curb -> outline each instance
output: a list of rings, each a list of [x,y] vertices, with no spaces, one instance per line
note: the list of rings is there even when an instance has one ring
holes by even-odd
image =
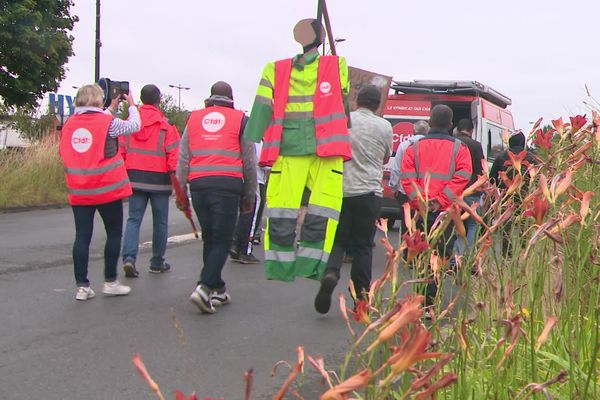
[[[61,203],[57,204],[34,205],[26,206],[20,206],[12,207],[0,208],[0,214],[16,213],[33,211],[42,210],[57,209],[64,208],[70,206],[66,203]]]

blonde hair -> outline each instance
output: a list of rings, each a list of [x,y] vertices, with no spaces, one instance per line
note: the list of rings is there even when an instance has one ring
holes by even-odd
[[[95,84],[81,86],[76,94],[75,103],[75,107],[84,107],[88,106],[101,108],[104,103],[104,91],[99,85]]]

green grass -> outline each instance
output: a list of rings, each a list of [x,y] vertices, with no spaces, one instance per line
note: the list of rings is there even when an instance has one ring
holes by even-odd
[[[47,139],[29,147],[18,151],[13,150],[0,152],[0,208],[5,208],[38,205],[67,204],[67,198],[63,167],[58,151],[58,143],[53,140]]]

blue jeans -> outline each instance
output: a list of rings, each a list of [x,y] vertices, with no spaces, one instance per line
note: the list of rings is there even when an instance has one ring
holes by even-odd
[[[129,199],[129,214],[124,235],[122,262],[131,262],[135,264],[138,252],[139,242],[140,228],[145,212],[148,201],[149,200],[152,208],[153,224],[152,255],[150,262],[150,267],[160,267],[165,261],[164,256],[166,251],[168,232],[169,194],[134,191],[133,194]]]
[[[239,209],[240,196],[233,193],[220,192],[213,190],[208,189],[204,190],[192,190],[191,194],[193,206],[201,227],[203,243],[203,266],[200,277],[199,283],[204,285],[211,289],[220,289],[225,287],[225,283],[222,279],[221,272],[227,259],[229,250],[231,246]]]
[[[476,221],[470,216],[466,221],[464,221],[466,232],[466,239],[458,236],[454,243],[453,250],[454,254],[463,255],[471,250],[474,246],[479,227]],[[474,194],[464,198],[464,200],[468,205],[472,205],[474,203],[478,203],[477,214],[481,215],[482,209],[482,194]],[[452,258],[451,265],[454,264],[453,260]]]
[[[110,282],[115,281],[117,277],[117,266],[121,241],[123,215],[122,200],[118,200],[113,202],[99,205],[81,206],[72,206],[75,224],[76,232],[75,240],[73,246],[72,253],[74,264],[74,273],[77,286],[89,286],[88,273],[89,247],[93,232],[94,216],[97,209],[103,221],[107,237],[104,249],[104,261],[105,267],[104,271],[105,281]]]

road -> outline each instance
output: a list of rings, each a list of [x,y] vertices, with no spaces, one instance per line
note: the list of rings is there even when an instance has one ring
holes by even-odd
[[[261,265],[242,265],[228,261],[223,272],[233,303],[222,308],[214,315],[202,315],[187,299],[195,286],[200,268],[201,241],[193,240],[169,244],[167,258],[173,267],[172,272],[162,275],[148,275],[146,265],[150,256],[149,249],[143,248],[137,260],[141,278],[125,281],[133,287],[130,296],[107,298],[100,293],[103,267],[101,257],[104,236],[102,224],[98,218],[91,248],[90,281],[98,296],[86,302],[74,301],[75,288],[70,254],[74,231],[71,210],[66,208],[0,215],[0,399],[155,399],[133,368],[130,357],[139,352],[149,370],[167,398],[173,399],[175,389],[230,400],[243,399],[243,373],[250,368],[254,369],[253,399],[269,399],[275,393],[288,373],[283,365],[275,378],[271,376],[272,367],[280,360],[294,361],[296,346],[303,345],[309,355],[323,355],[329,368],[337,368],[350,340],[337,306],[324,317],[313,310],[313,300],[319,283],[302,279],[292,283],[266,281]],[[170,235],[177,236],[190,233],[189,225],[172,205]],[[317,375],[307,368],[306,387],[302,390],[308,400],[316,398],[319,389]],[[384,261],[383,248],[375,249],[374,277],[382,272]],[[148,209],[142,229],[141,242],[151,240],[151,216]],[[345,291],[348,268],[344,268],[341,283],[335,292]],[[255,253],[262,260],[262,247],[258,246]]]

